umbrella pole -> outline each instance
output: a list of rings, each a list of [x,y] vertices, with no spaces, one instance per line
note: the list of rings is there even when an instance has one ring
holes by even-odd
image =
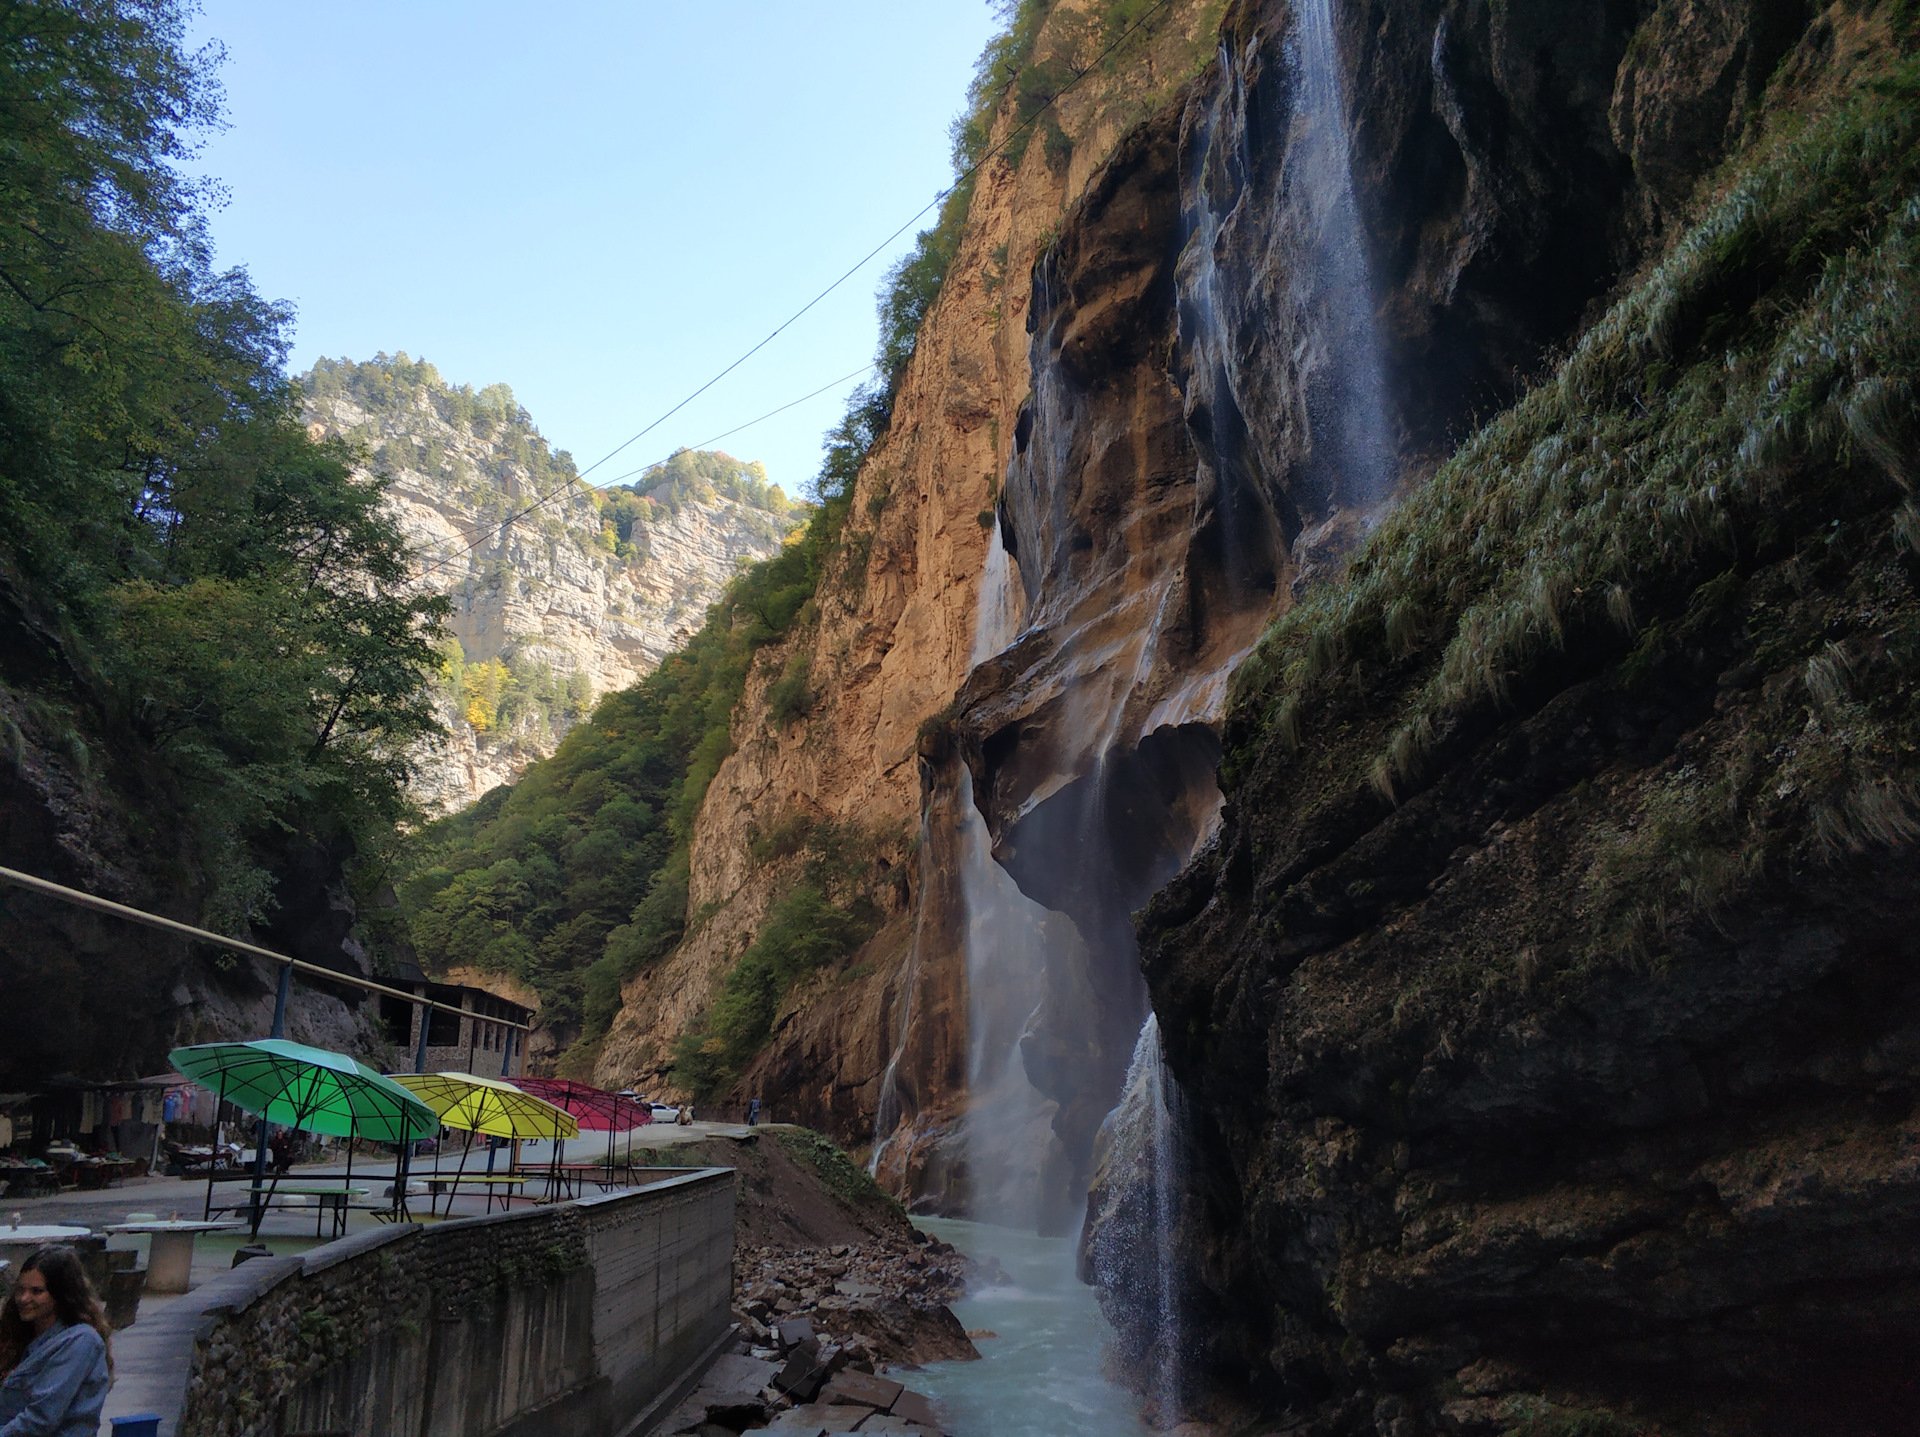
[[[258,1238],[259,1229],[273,1197],[277,1196],[277,1187],[282,1175],[277,1167],[265,1192],[260,1191],[261,1181],[264,1176],[260,1162],[256,1160],[250,1237]],[[286,1126],[300,1131],[306,1122],[311,1120],[312,1109],[295,1106],[295,1123]],[[264,1113],[261,1118],[263,1136],[261,1154],[265,1153],[264,1133],[268,1125]]]
[[[614,1158],[614,1143],[615,1129],[610,1125],[608,1132],[608,1139],[606,1157],[606,1188],[610,1189],[613,1184]]]
[[[447,1217],[451,1218],[451,1205],[458,1188],[471,1148],[474,1130],[468,1129],[466,1142],[463,1146],[460,1162],[457,1167],[455,1180],[448,1193]]]
[[[207,1189],[203,1209],[203,1221],[210,1220],[215,1164],[219,1154],[220,1110],[224,1103],[225,1073],[223,1069],[217,1093],[214,1127],[214,1142],[210,1148],[208,1163],[208,1176]]]
[[[260,1190],[264,1183],[269,1150],[268,1139],[271,1125],[264,1110],[260,1116],[260,1126],[251,1182],[251,1237],[257,1238],[264,1215],[263,1194]],[[281,968],[277,984],[275,1005],[269,1037],[275,1039],[283,1037],[293,969],[290,963]],[[276,1171],[272,1188],[276,1190],[280,1174]]]

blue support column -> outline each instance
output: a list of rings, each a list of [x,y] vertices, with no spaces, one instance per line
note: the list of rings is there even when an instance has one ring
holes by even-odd
[[[270,1125],[263,1114],[259,1123],[257,1152],[254,1159],[252,1185],[256,1190],[253,1202],[250,1206],[251,1235],[256,1236],[264,1213],[259,1189],[264,1188],[269,1148],[268,1136]],[[289,999],[292,976],[292,964],[282,964],[279,976],[270,1034],[271,1038],[284,1038],[286,1013]]]
[[[396,1166],[394,1204],[396,1211],[404,1209],[406,1205],[406,1188],[415,1143],[410,1140],[401,1145]],[[419,1009],[420,1027],[415,1053],[415,1073],[426,1072],[428,1040],[432,1009],[422,1002]]]

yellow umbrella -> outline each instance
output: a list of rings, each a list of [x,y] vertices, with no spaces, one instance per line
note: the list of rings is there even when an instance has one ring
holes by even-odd
[[[391,1079],[405,1088],[438,1115],[442,1126],[506,1138],[578,1138],[579,1123],[567,1112],[504,1081],[458,1072],[392,1074]]]
[[[504,1081],[458,1072],[392,1074],[392,1079],[436,1113],[445,1127],[510,1139],[547,1138],[558,1140],[580,1135],[577,1121],[567,1112]],[[471,1144],[470,1136],[448,1195],[450,1215],[453,1191],[457,1189]]]

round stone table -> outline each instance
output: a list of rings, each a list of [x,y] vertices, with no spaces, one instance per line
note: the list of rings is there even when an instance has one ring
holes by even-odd
[[[39,1247],[53,1243],[69,1243],[92,1236],[91,1229],[83,1226],[49,1225],[0,1225],[0,1258],[12,1263],[11,1272],[17,1274],[20,1263]]]
[[[174,1294],[187,1292],[190,1287],[191,1266],[195,1240],[201,1232],[243,1229],[245,1222],[229,1220],[208,1221],[175,1219],[129,1222],[109,1225],[103,1230],[113,1234],[149,1234],[151,1238],[145,1291],[154,1294]]]

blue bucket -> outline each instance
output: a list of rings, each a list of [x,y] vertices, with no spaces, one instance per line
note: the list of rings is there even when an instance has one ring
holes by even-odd
[[[112,1437],[159,1437],[160,1416],[153,1414],[133,1415],[110,1418]]]

